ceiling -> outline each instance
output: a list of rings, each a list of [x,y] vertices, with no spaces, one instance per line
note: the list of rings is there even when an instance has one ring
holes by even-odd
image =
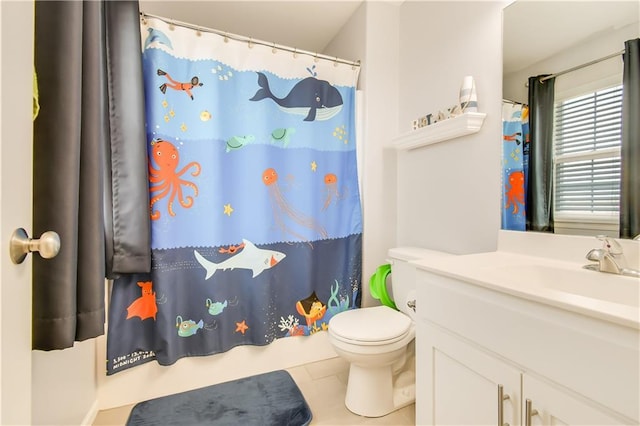
[[[140,0],[140,11],[204,27],[218,30],[298,49],[321,53],[348,21],[363,2],[381,0],[298,0],[292,1],[228,0],[186,1]],[[506,7],[504,14],[504,34],[518,34],[518,37],[505,37],[503,44],[504,74],[514,72],[552,56],[557,52],[609,30],[639,21],[639,0],[615,1],[611,0],[589,1],[558,1],[518,0]]]
[[[195,25],[227,32],[259,40],[308,51],[321,53],[350,18],[364,0],[322,0],[270,1],[246,1],[242,0],[228,1],[215,0],[203,1],[169,1],[159,0],[151,1],[139,0],[140,11]]]
[[[597,37],[604,32],[619,28],[639,21],[639,1],[614,1],[607,0],[593,1],[531,1],[519,0],[505,8],[503,32],[505,36],[503,40],[503,57],[505,74],[523,69],[535,63],[545,59],[582,41]],[[509,36],[517,33],[518,37]]]

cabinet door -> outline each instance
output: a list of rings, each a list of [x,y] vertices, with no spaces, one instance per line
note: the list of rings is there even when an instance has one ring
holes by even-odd
[[[601,425],[634,424],[633,421],[622,416],[618,417],[615,413],[611,412],[580,396],[534,377],[528,374],[523,374],[523,424],[526,424],[527,413],[525,408],[527,399],[531,401],[531,409],[537,414],[531,415],[531,426],[552,425]]]
[[[476,347],[433,326],[424,326],[420,325],[417,338],[418,350],[417,357],[417,423],[437,425],[497,425],[500,409],[503,414],[503,422],[513,426],[519,424],[520,414],[520,372],[487,352]],[[499,401],[498,386],[502,386],[504,394],[508,399]]]

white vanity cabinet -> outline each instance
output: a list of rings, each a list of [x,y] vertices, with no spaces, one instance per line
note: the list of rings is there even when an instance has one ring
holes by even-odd
[[[416,421],[420,425],[456,424],[508,425],[588,425],[639,424],[640,345],[638,330],[511,295],[425,270],[418,270],[416,349],[417,387]],[[532,412],[527,416],[527,399]]]

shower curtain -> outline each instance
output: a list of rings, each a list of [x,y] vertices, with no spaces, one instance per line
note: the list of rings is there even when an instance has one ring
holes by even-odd
[[[526,187],[529,145],[528,106],[510,102],[503,102],[502,109],[503,134],[502,189],[502,205],[501,214],[502,224],[501,228],[507,230],[525,230],[526,218]]]
[[[145,17],[141,23],[146,114],[151,230],[152,272],[122,276],[114,281],[110,300],[107,351],[107,375],[153,360],[168,366],[183,357],[208,355],[226,351],[238,345],[265,345],[277,338],[308,335],[326,330],[333,314],[360,306],[362,225],[355,152],[355,89],[358,67],[243,41],[167,23],[160,19]]]

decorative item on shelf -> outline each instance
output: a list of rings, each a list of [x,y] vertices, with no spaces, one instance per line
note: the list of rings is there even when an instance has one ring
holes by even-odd
[[[446,111],[440,110],[435,113],[428,114],[412,121],[412,130],[414,130],[434,124],[441,121],[459,116],[467,112],[478,112],[478,106],[475,82],[473,76],[465,76],[459,91],[459,98],[457,104],[447,109]]]
[[[472,76],[465,76],[462,83],[459,94],[459,104],[462,112],[478,112],[478,105],[476,89],[475,81]]]

